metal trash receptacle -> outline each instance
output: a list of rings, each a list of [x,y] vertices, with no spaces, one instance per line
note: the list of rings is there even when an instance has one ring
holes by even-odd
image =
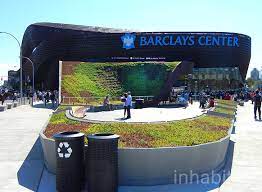
[[[118,192],[118,142],[119,136],[114,134],[106,133],[101,133],[99,134],[94,134],[86,136],[88,140],[87,161],[87,174],[88,188],[88,192]]]
[[[143,108],[144,100],[145,99],[136,99],[135,102],[135,108],[138,109],[142,109]]]
[[[85,134],[78,132],[61,132],[53,136],[55,140],[56,152],[56,190],[59,192],[80,192],[82,188],[83,184],[84,174],[84,142]]]

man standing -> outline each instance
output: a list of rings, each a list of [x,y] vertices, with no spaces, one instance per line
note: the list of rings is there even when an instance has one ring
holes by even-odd
[[[131,93],[129,90],[128,95],[126,99],[127,113],[127,119],[131,118],[131,111],[130,110],[132,106],[132,98]]]
[[[257,89],[255,96],[253,97],[254,103],[254,115],[256,120],[257,116],[257,110],[259,115],[259,120],[261,120],[261,103],[262,99],[261,95],[260,95],[258,90]]]

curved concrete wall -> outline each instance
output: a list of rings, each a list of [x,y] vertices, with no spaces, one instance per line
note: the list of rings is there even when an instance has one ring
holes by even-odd
[[[218,142],[210,143],[201,145],[186,147],[164,148],[142,149],[123,149],[125,148],[119,150],[119,183],[122,185],[156,185],[176,183],[180,182],[178,176],[182,174],[190,175],[192,173],[199,175],[199,179],[201,176],[201,174],[208,174],[212,171],[217,171],[222,168],[227,150],[228,145],[230,137],[228,137]]]
[[[220,170],[223,166],[225,162],[225,158],[233,126],[234,121],[232,121],[232,126],[229,130],[229,135],[219,141],[193,146],[175,147],[153,148],[119,148],[119,185],[152,185],[169,184],[178,182],[178,178],[179,174],[184,174],[188,175],[192,173],[201,176],[203,174],[209,174],[213,171],[215,172]],[[43,133],[44,129],[43,129],[40,134],[41,143],[43,148],[45,164],[49,171],[55,174],[56,170],[56,165],[55,144],[54,140],[46,137]]]

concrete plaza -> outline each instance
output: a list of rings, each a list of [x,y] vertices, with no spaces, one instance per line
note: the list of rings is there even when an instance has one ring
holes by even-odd
[[[42,172],[44,168],[42,152],[40,141],[38,138],[39,133],[48,119],[52,111],[51,109],[39,108],[33,108],[29,105],[19,106],[19,107],[10,109],[0,113],[0,133],[1,137],[0,142],[0,192],[10,192],[37,191]]]
[[[171,121],[184,119],[191,118],[202,115],[207,110],[203,110],[199,108],[199,102],[194,102],[193,105],[189,104],[188,108],[182,107],[175,107],[177,108],[171,107],[152,107],[140,109],[131,109],[131,114],[132,118],[128,119],[124,119],[124,109],[111,111],[93,112],[89,112],[85,113],[85,119],[93,121],[114,122],[140,123],[161,122]]]
[[[51,114],[52,110],[43,108],[33,108],[29,106],[20,106],[20,107],[5,111],[0,113],[0,133],[2,138],[0,140],[0,192],[21,191],[33,191],[50,192],[55,191],[55,176],[51,174],[44,168],[43,161],[43,157],[40,143],[38,138],[38,134]],[[190,184],[153,186],[135,186],[129,187],[121,186],[119,189],[120,192],[169,192],[173,191],[200,192],[208,191],[219,192],[233,192],[231,191],[243,192],[250,191],[248,192],[262,191],[261,183],[262,181],[262,151],[259,149],[262,144],[262,122],[253,120],[253,106],[249,103],[245,103],[245,107],[238,107],[236,126],[233,132],[227,156],[227,162],[225,168],[218,174],[231,173],[226,179],[220,182],[212,182],[208,183],[202,182]]]

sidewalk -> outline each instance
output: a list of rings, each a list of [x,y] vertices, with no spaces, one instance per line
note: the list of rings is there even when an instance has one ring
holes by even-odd
[[[235,132],[236,133],[231,136],[231,140],[235,142],[234,149],[233,162],[231,171],[231,175],[221,186],[219,190],[221,192],[234,192],[232,191],[241,192],[258,192],[262,191],[262,185],[261,187],[262,179],[262,149],[261,151],[262,143],[262,121],[255,121],[253,113],[253,106],[249,101],[244,107],[238,106],[237,117]]]
[[[36,191],[42,174],[43,168],[42,154],[41,147],[38,137],[40,131],[44,125],[52,111],[51,109],[45,109],[33,108],[28,105],[23,105],[0,113],[0,137],[1,135],[0,144],[0,192],[11,192]]]

